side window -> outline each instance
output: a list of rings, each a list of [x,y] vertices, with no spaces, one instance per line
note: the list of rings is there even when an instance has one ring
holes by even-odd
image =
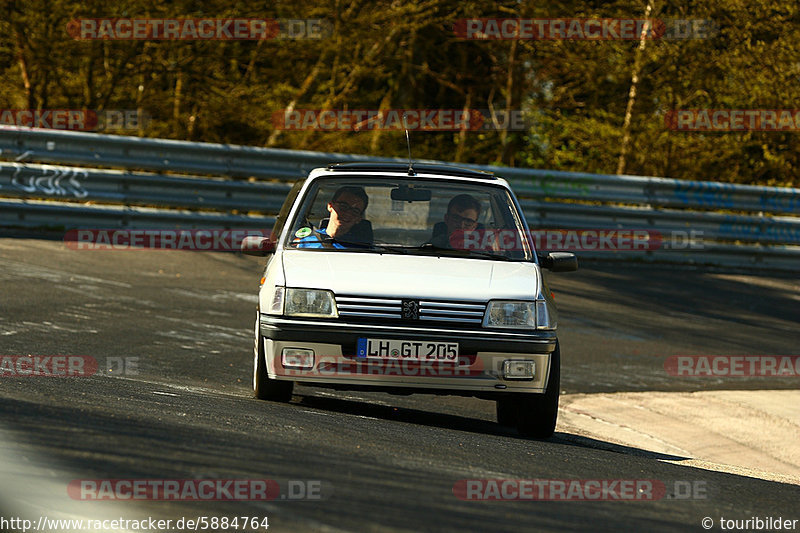
[[[290,211],[296,200],[303,185],[306,180],[301,179],[296,182],[288,194],[282,206],[274,224],[270,240],[277,241],[282,232]]]

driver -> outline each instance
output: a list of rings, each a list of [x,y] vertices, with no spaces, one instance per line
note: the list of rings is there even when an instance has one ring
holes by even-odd
[[[326,227],[318,230],[309,230],[312,232],[305,236],[295,238],[293,242],[299,248],[326,248],[345,249],[347,242],[358,243],[364,240],[358,236],[350,233],[354,228],[362,222],[365,210],[368,204],[368,197],[363,187],[351,186],[346,186],[338,189],[334,194],[331,200],[327,205],[327,209],[330,214],[330,218]]]
[[[479,227],[479,219],[481,212],[481,205],[479,201],[469,194],[460,194],[450,200],[443,222],[439,222],[434,226],[433,235],[430,241],[433,245],[439,248],[454,248],[454,244],[464,240],[463,232],[474,230]]]

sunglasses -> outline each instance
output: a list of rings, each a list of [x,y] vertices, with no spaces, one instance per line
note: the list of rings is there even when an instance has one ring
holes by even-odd
[[[364,210],[350,205],[345,202],[341,201],[336,201],[331,204],[336,208],[337,212],[342,212],[349,213],[355,216],[360,217],[364,214]]]
[[[457,225],[462,226],[473,227],[477,225],[478,221],[474,219],[466,218],[454,213],[448,213],[447,216],[450,217],[453,222]]]

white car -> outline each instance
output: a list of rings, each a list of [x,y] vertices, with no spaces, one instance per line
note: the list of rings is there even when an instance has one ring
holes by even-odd
[[[556,331],[557,311],[542,274],[543,267],[556,271],[577,270],[576,256],[564,252],[537,255],[519,204],[506,181],[490,173],[438,165],[378,163],[348,163],[316,169],[292,188],[276,221],[271,238],[249,237],[241,244],[243,253],[269,256],[262,280],[255,326],[254,391],[257,398],[276,401],[290,401],[294,382],[325,387],[381,391],[399,394],[421,393],[472,396],[496,401],[498,423],[515,426],[524,437],[547,438],[555,431],[559,395],[560,353]]]

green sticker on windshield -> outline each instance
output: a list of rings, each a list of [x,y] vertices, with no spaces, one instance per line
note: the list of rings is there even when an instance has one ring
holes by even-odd
[[[295,234],[295,236],[299,238],[303,238],[306,237],[312,233],[312,229],[308,227],[305,227],[298,229]]]

